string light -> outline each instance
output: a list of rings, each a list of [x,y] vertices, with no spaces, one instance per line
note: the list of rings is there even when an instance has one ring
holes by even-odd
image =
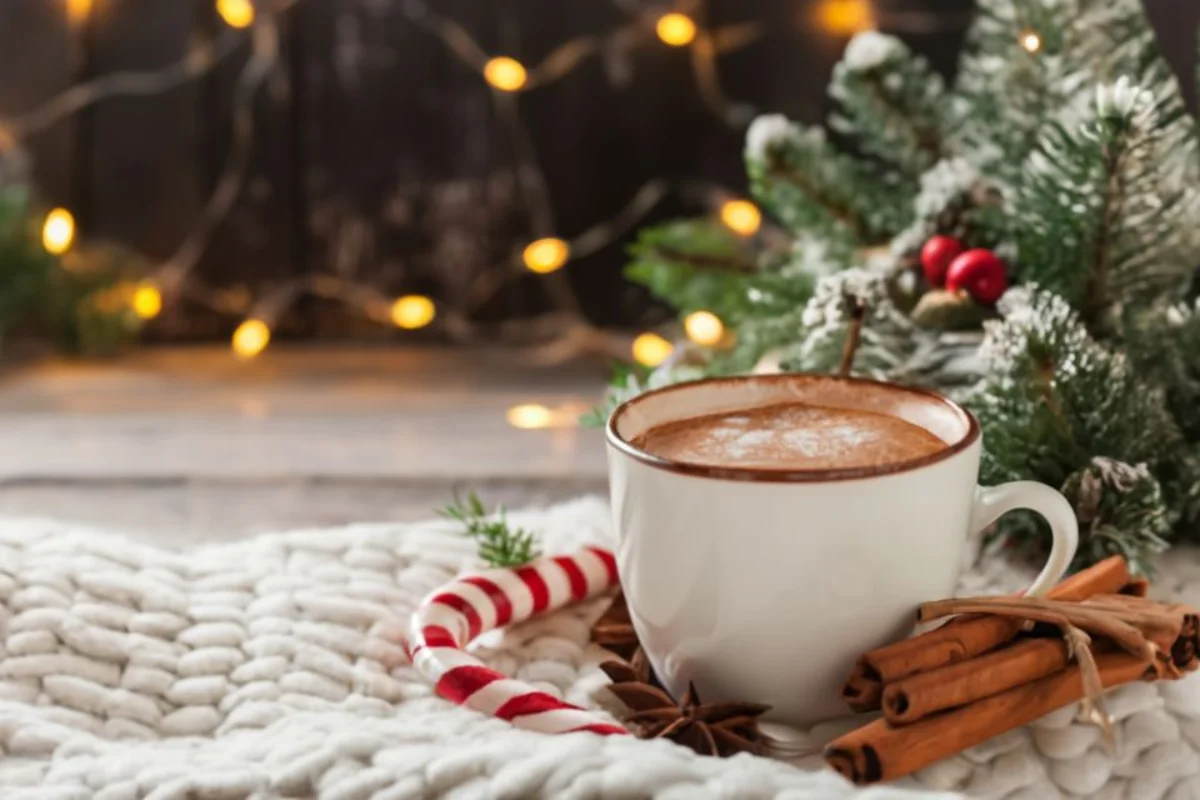
[[[263,320],[252,318],[241,323],[235,331],[232,338],[232,347],[236,355],[242,359],[250,359],[261,353],[266,347],[270,340],[270,330],[268,326]]]
[[[66,7],[68,19],[77,22],[86,19],[90,14],[94,4],[93,0],[67,0]]]
[[[158,287],[152,283],[141,283],[134,291],[131,302],[131,306],[135,314],[141,319],[148,320],[157,317],[161,311],[163,303],[161,293]]]
[[[723,203],[720,208],[719,214],[721,221],[730,229],[741,236],[750,236],[756,233],[761,225],[761,211],[752,203],[745,200],[730,200]]]
[[[432,300],[422,295],[406,295],[397,299],[392,305],[390,315],[392,322],[398,327],[408,330],[413,330],[425,327],[432,322],[436,315],[436,307]]]
[[[632,353],[634,360],[645,366],[655,367],[661,364],[672,354],[674,347],[670,342],[657,334],[650,332],[645,332],[635,338],[632,345]]]
[[[205,215],[171,258],[161,265],[152,282],[124,284],[114,307],[149,320],[163,311],[162,285],[225,314],[246,315],[254,301],[245,285],[227,289],[206,286],[189,274],[205,251],[212,232],[220,223],[245,185],[244,164],[256,134],[252,113],[258,92],[279,65],[277,12],[303,0],[282,0],[281,4],[259,5],[260,0],[207,0],[229,29],[205,46],[192,49],[177,61],[155,70],[111,73],[69,87],[34,110],[10,121],[0,135],[19,141],[111,96],[154,95],[212,72],[246,41],[236,30],[253,26],[263,35],[251,38],[252,54],[238,74],[231,159],[205,209]],[[483,76],[497,90],[512,92],[560,80],[587,59],[645,29],[644,17],[602,34],[582,36],[561,43],[535,68],[528,69],[515,59],[502,55],[490,60],[460,25],[420,4],[406,4],[403,12],[411,21],[435,33],[458,59],[476,69],[484,61]],[[666,181],[656,178],[640,190],[629,208],[585,231],[570,242],[548,238],[527,255],[531,272],[559,270],[570,259],[591,253],[615,240],[649,210],[666,190]],[[718,56],[745,48],[763,34],[764,25],[741,23],[705,31],[704,47],[694,50],[693,69],[699,88],[706,97],[713,92]],[[437,310],[429,299],[416,296],[404,312],[384,303],[381,316],[375,287],[347,283],[335,293],[337,299],[371,317],[398,323],[401,316],[413,327],[428,325]],[[624,350],[624,337],[610,335],[572,314],[562,325],[539,329],[556,336],[554,353],[566,352],[565,342],[585,342],[575,349],[600,349],[613,356]],[[77,235],[75,221],[66,210],[55,210],[43,231],[44,244],[70,260]],[[653,19],[662,42],[680,47],[696,41],[700,32],[694,18],[680,12]],[[263,320],[247,319],[234,335],[234,350],[251,358],[267,346],[272,332]],[[56,0],[70,19],[87,18],[100,7],[96,0]],[[307,281],[298,281],[269,306],[273,320],[307,290]],[[705,103],[731,125],[730,101],[718,93]],[[658,342],[638,349],[670,353],[671,344],[657,336]],[[462,326],[446,326],[451,337],[465,335]],[[521,273],[510,270],[494,283],[502,283]],[[714,199],[729,193],[714,187],[707,192]]]
[[[504,92],[515,92],[521,89],[527,82],[527,71],[521,63],[511,57],[501,56],[490,59],[486,64],[483,73],[485,80],[493,87]]]
[[[255,17],[255,10],[250,0],[217,0],[216,5],[217,12],[228,26],[235,28],[245,28],[253,24]]]
[[[691,341],[701,346],[712,346],[721,341],[725,332],[725,328],[721,320],[711,312],[702,310],[689,313],[684,321],[685,332]]]
[[[664,15],[657,20],[655,28],[657,36],[667,45],[681,47],[689,44],[696,38],[697,28],[695,22],[687,15],[675,11]]]
[[[526,430],[539,429],[550,427],[553,422],[554,416],[552,410],[543,405],[530,403],[513,406],[507,411],[506,418],[509,424],[513,427]]]
[[[529,430],[552,428],[569,428],[578,427],[580,416],[588,411],[589,404],[581,402],[565,402],[553,408],[537,403],[525,403],[513,406],[506,411],[506,419],[509,425],[515,428]]]
[[[68,210],[61,208],[54,208],[46,217],[42,231],[42,239],[45,250],[52,255],[61,255],[69,250],[75,240],[75,220],[73,216]]]
[[[570,248],[567,242],[561,239],[550,237],[537,240],[529,244],[523,251],[523,260],[526,267],[531,271],[541,274],[551,273],[561,268],[566,262],[570,254]]]
[[[821,0],[816,10],[817,21],[823,30],[836,36],[850,36],[875,27],[874,17],[869,0]]]
[[[1032,30],[1027,30],[1020,36],[1020,44],[1023,49],[1032,54],[1040,51],[1042,47],[1042,41],[1040,35],[1036,32]]]

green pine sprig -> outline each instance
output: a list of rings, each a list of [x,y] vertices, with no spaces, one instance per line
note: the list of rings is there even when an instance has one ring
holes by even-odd
[[[438,512],[440,516],[461,523],[464,528],[463,534],[477,541],[479,557],[487,564],[497,567],[513,567],[527,564],[540,556],[533,534],[521,528],[510,526],[506,518],[506,509],[500,505],[494,514],[489,514],[477,494],[472,491],[463,500],[456,491],[453,497],[453,502]]]
[[[855,141],[859,151],[914,181],[945,154],[946,136],[942,122],[946,116],[948,99],[942,79],[923,58],[914,54],[897,38],[877,33],[856,38],[843,59],[835,67],[829,91],[837,106],[830,119],[831,128]]]

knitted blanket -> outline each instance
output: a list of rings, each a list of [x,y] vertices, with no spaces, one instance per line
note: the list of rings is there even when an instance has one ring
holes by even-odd
[[[669,742],[576,734],[551,737],[525,732],[442,701],[414,674],[397,642],[406,617],[424,595],[472,563],[472,546],[444,523],[364,525],[263,536],[243,542],[175,554],[75,526],[43,520],[0,520],[0,795],[7,800],[30,798],[121,800],[129,798],[326,798],[340,800],[428,797],[678,797],[901,798],[913,795],[898,786],[857,792],[833,773],[746,755],[728,759],[703,758]],[[1190,679],[1174,684],[1124,686],[1107,699],[1122,741],[1115,757],[1106,752],[1095,729],[1075,722],[1070,708],[926,770],[907,785],[992,797],[1193,797],[1200,787],[1200,682]],[[594,602],[490,636],[478,650],[491,665],[576,704],[600,704],[604,651],[587,643],[589,623],[600,610]],[[540,535],[550,553],[608,541],[609,517],[604,503],[591,499],[511,516]],[[1173,550],[1159,593],[1196,592],[1200,579],[1195,552]],[[967,579],[970,591],[1008,589],[1025,578],[994,559]]]

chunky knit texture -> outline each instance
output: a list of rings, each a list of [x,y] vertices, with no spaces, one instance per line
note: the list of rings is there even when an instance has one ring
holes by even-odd
[[[421,598],[472,563],[472,547],[445,523],[369,525],[263,536],[243,542],[175,554],[60,522],[16,519],[0,521],[0,795],[7,800],[30,798],[208,798],[607,797],[756,797],[831,798],[856,796],[855,790],[835,775],[745,755],[725,760],[702,758],[670,743],[578,734],[544,737],[437,699],[407,662],[399,642],[409,614]],[[1123,743],[1116,758],[1106,753],[1095,729],[1073,722],[1071,708],[926,770],[906,785],[999,797],[1193,797],[1200,792],[1200,683],[1192,678],[1173,685],[1135,685],[1114,691],[1108,702]],[[603,706],[602,650],[587,643],[588,624],[600,609],[590,602],[485,638],[478,653],[492,666],[572,703]],[[595,499],[512,516],[515,522],[537,531],[550,552],[567,552],[587,543],[610,544],[608,509]],[[1200,588],[1200,560],[1193,550],[1172,551],[1159,592],[1193,594]],[[994,558],[964,580],[970,592],[1014,587],[1025,577]],[[898,787],[881,787],[860,796],[878,800],[911,796]]]

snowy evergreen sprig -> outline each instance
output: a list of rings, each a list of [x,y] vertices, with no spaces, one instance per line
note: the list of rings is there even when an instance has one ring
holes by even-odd
[[[1020,185],[1024,161],[1034,145],[1046,120],[1062,107],[1074,90],[1064,78],[1063,50],[1079,14],[1079,0],[978,0],[975,20],[968,32],[952,97],[948,124],[950,135],[967,157],[990,179],[1008,188]],[[1034,53],[1022,47],[1022,36],[1032,32],[1037,36],[1038,48]]]
[[[896,374],[913,355],[921,337],[915,326],[893,303],[886,275],[861,268],[849,269],[819,281],[800,318],[802,329],[797,343],[783,357],[783,367],[789,371],[833,373],[839,368],[855,305],[866,309],[860,336],[860,342],[854,364],[854,373],[879,378]]]
[[[1095,457],[1085,466],[1068,477],[1061,490],[1075,510],[1080,529],[1081,545],[1075,557],[1075,564],[1082,567],[1113,555],[1124,555],[1135,573],[1145,574],[1151,570],[1148,557],[1163,551],[1168,547],[1167,539],[1171,531],[1170,517],[1160,485],[1144,463],[1133,466],[1106,457]]]
[[[1004,239],[1006,221],[1000,206],[1002,200],[998,188],[987,181],[976,166],[963,156],[940,160],[921,175],[918,190],[913,200],[913,219],[909,226],[894,237],[889,247],[897,256],[914,255],[932,235],[942,234],[955,236],[972,247],[993,247],[1003,258],[1012,254],[1006,251]]]
[[[914,179],[941,157],[945,147],[942,128],[946,99],[943,81],[924,59],[916,56],[898,39],[873,31],[857,34],[848,45],[844,57],[835,67],[829,93],[839,105],[830,120],[831,128],[852,138],[861,151],[896,169],[900,173]]]
[[[1200,301],[1180,301],[1165,307],[1128,311],[1122,323],[1122,343],[1130,359],[1147,381],[1164,388],[1169,406],[1189,442],[1200,442]]]
[[[1093,339],[1078,315],[1063,298],[1032,288],[1012,289],[1000,302],[1003,320],[986,325],[986,339],[980,350],[985,374],[966,400],[980,422],[986,446],[980,475],[986,484],[1014,480],[1036,480],[1058,487],[1098,456],[1145,467],[1165,488],[1187,456],[1187,447],[1158,386],[1146,385],[1122,354],[1111,352]],[[1143,530],[1124,531],[1124,553],[1151,552],[1158,542]],[[1170,515],[1171,525],[1179,519],[1177,514]]]
[[[1026,165],[1026,176],[1016,201],[1019,275],[1061,295],[1080,310],[1092,329],[1102,329],[1126,306],[1151,302],[1178,288],[1192,267],[1179,257],[1188,225],[1198,222],[1190,192],[1173,190],[1165,170],[1170,162],[1162,148],[1162,131],[1172,123],[1159,115],[1152,93],[1124,77],[1097,88],[1089,114],[1074,128],[1060,121],[1049,124]]]
[[[822,129],[794,124],[781,125],[778,116],[769,116],[754,121],[747,134],[746,160],[752,195],[782,224],[796,234],[818,234],[848,246],[882,243],[908,223],[911,211],[905,187],[897,176],[880,174],[869,165],[839,151],[830,143]]]

